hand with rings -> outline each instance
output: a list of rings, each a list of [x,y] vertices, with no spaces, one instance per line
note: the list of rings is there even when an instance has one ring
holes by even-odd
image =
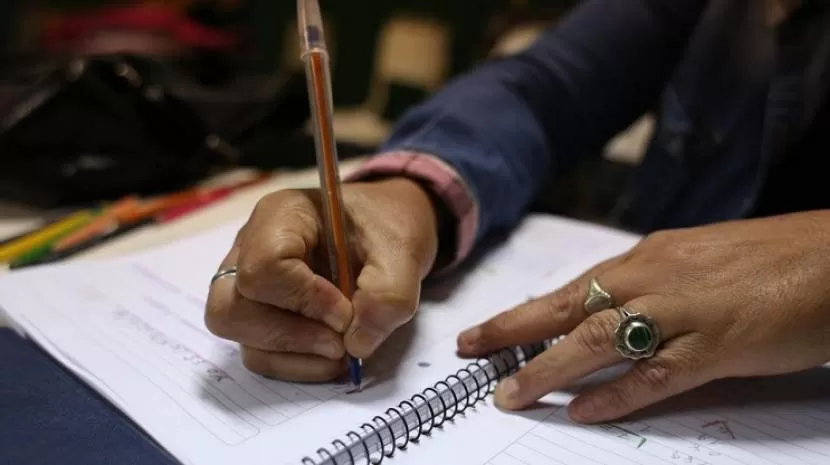
[[[589,423],[615,420],[657,402],[720,378],[783,374],[822,365],[830,359],[830,212],[809,212],[765,219],[736,221],[709,226],[660,232],[649,236],[626,253],[596,265],[564,287],[498,315],[460,334],[457,345],[462,356],[480,356],[506,346],[530,343],[558,336],[566,336],[496,387],[495,402],[506,410],[528,407],[550,392],[565,389],[588,375],[624,361],[632,361],[632,367],[620,377],[580,392],[568,407],[572,420]]]

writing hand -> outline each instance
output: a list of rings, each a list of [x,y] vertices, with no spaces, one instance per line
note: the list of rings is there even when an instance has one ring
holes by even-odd
[[[367,183],[345,184],[343,190],[347,222],[354,233],[353,241],[356,272],[356,290],[350,302],[326,277],[329,271],[319,197],[317,190],[290,190],[275,192],[261,199],[219,268],[238,267],[235,279],[218,279],[211,286],[205,312],[205,324],[214,335],[240,343],[244,365],[250,370],[274,378],[295,381],[328,381],[346,371],[346,354],[367,359],[392,332],[412,318],[418,305],[421,281],[431,268],[437,252],[437,231],[435,215],[429,197],[416,183],[401,178]]]
[[[830,358],[830,210],[661,232],[648,236],[628,252],[599,264],[559,290],[502,313],[458,336],[459,352],[475,357],[505,346],[528,343],[560,335],[567,336],[496,387],[495,402],[506,409],[522,409],[552,391],[564,389],[586,375],[626,360],[616,348],[615,332],[624,315],[612,307],[589,314],[584,305],[592,277],[612,297],[614,304],[652,319],[663,341],[654,354],[636,360],[630,370],[620,378],[582,392],[569,404],[569,416],[579,422],[598,422],[614,420],[656,402],[719,378],[782,374],[821,365]],[[639,330],[637,344],[647,342],[648,333]]]

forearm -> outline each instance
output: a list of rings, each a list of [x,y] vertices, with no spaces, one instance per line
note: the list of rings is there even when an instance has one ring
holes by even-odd
[[[458,256],[462,258],[477,240],[492,231],[514,227],[547,178],[567,170],[585,153],[599,154],[607,140],[638,117],[655,101],[681,52],[704,1],[593,0],[585,2],[557,27],[545,33],[531,48],[517,55],[486,64],[475,71],[451,81],[441,92],[403,117],[382,149],[384,155],[370,162],[367,173],[392,175],[396,172],[429,180],[428,172],[441,173],[442,181],[430,182],[461,224],[458,229]],[[435,166],[430,160],[438,160],[442,166]]]

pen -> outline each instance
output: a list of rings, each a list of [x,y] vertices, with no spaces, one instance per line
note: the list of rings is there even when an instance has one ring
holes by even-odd
[[[324,214],[324,223],[329,254],[332,280],[348,299],[352,298],[355,286],[352,275],[341,194],[337,152],[332,121],[333,107],[328,52],[326,47],[322,20],[318,0],[297,0],[298,27],[300,36],[301,58],[304,63],[310,102],[310,106],[320,184]],[[362,383],[362,360],[349,356],[349,374],[352,384],[359,389]]]

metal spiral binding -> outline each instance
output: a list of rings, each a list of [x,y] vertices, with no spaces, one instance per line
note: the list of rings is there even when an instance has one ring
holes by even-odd
[[[549,342],[503,350],[487,358],[482,358],[469,364],[455,373],[401,402],[396,406],[386,410],[385,417],[378,415],[360,426],[359,431],[349,431],[344,435],[352,442],[348,444],[339,439],[332,441],[332,449],[321,448],[316,451],[319,462],[307,456],[300,461],[304,465],[357,465],[359,461],[368,465],[379,465],[387,458],[392,458],[397,450],[405,450],[410,443],[417,443],[422,436],[429,436],[434,428],[440,428],[444,422],[451,420],[484,399],[493,392],[498,381],[518,370],[523,364],[549,347]]]

